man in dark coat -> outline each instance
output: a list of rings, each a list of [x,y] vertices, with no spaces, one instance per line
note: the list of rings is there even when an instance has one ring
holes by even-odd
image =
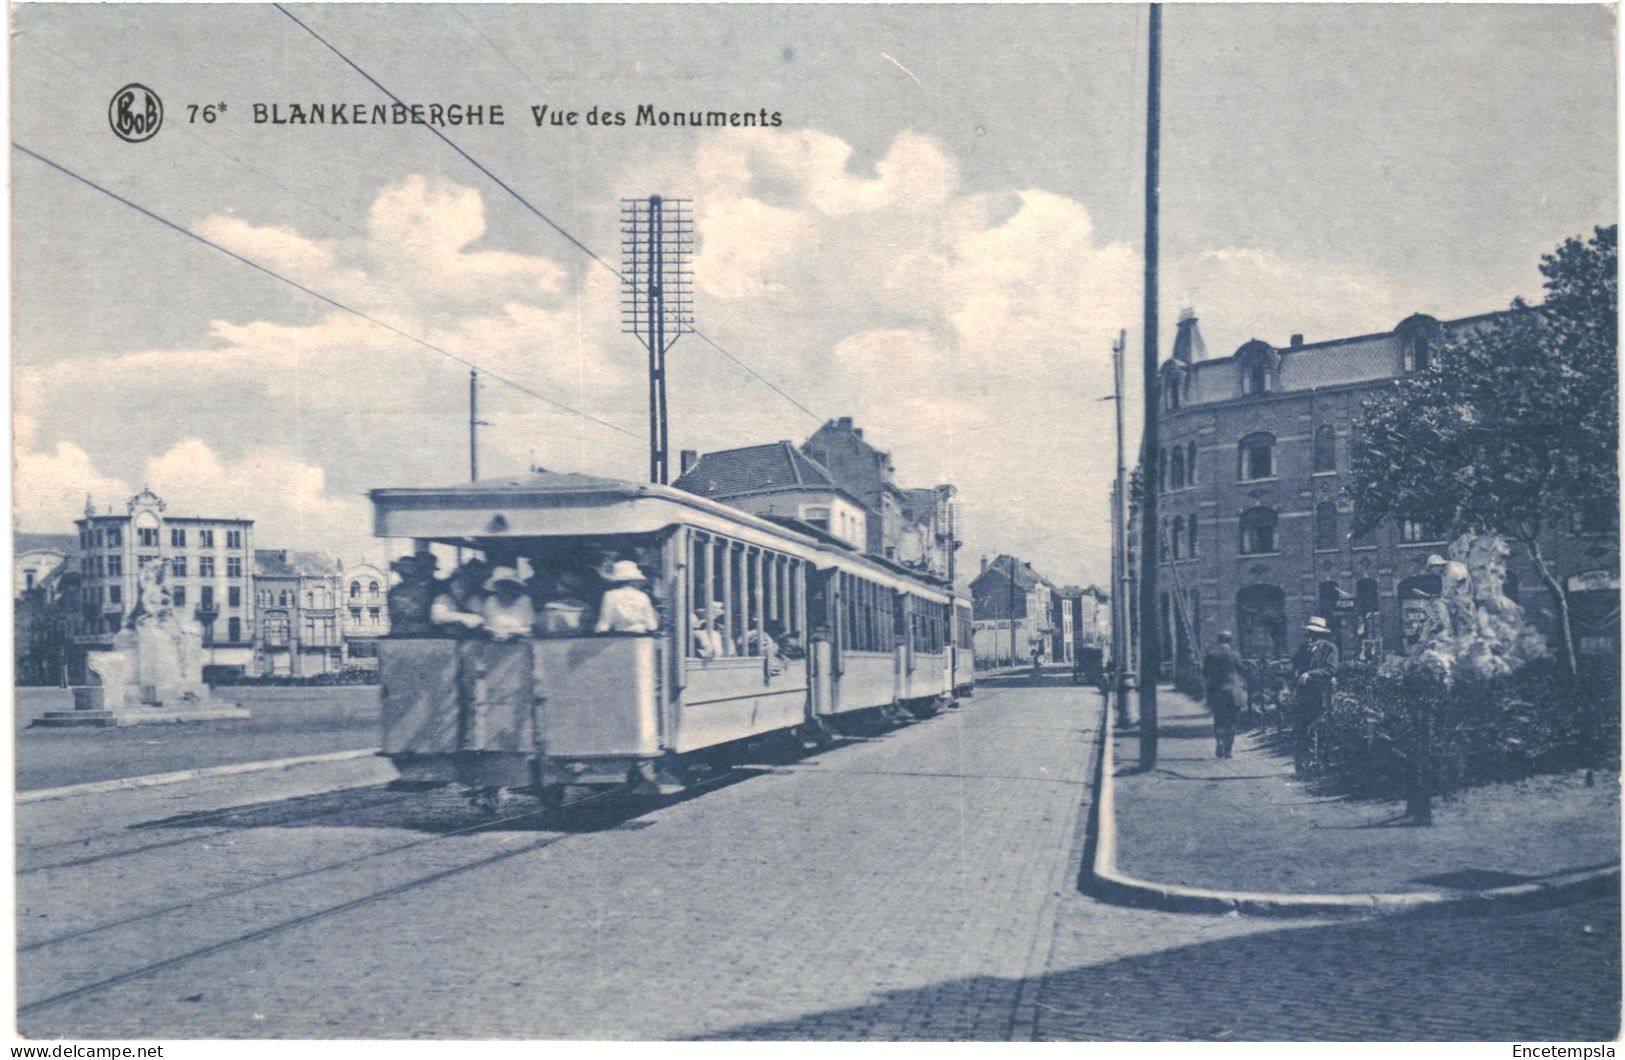
[[[1208,707],[1213,716],[1217,758],[1232,758],[1232,747],[1238,716],[1246,699],[1246,690],[1242,678],[1242,660],[1233,647],[1231,632],[1225,631],[1218,634],[1216,645],[1205,653],[1202,666],[1205,695]]]

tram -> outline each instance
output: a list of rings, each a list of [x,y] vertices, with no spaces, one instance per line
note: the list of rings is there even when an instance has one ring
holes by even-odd
[[[384,751],[406,780],[461,783],[473,794],[517,790],[556,802],[568,785],[676,791],[750,740],[783,731],[814,745],[854,716],[926,717],[973,690],[969,604],[945,583],[863,553],[807,524],[756,516],[671,487],[577,474],[536,472],[524,476],[437,488],[376,489],[371,494],[377,536],[447,546],[492,565],[527,571],[531,593],[545,596],[548,586],[580,587],[612,564],[636,563],[661,622],[655,633],[593,633],[591,624],[538,624],[534,636],[501,641],[472,635],[388,636],[378,644]]]

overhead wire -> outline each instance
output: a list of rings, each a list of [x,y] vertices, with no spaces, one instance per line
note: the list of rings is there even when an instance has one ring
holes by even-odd
[[[279,273],[137,203],[93,180],[13,140],[14,149],[170,229],[322,302],[491,378],[556,408],[640,441],[641,436],[616,424],[552,398],[522,383],[489,369],[470,359],[428,341]]]
[[[433,124],[422,123],[425,128],[550,228],[621,282],[626,282],[624,273],[608,261],[475,158]],[[800,411],[819,422],[826,420],[701,330],[691,326],[691,334],[725,357]],[[376,78],[281,3],[272,5],[396,104],[406,106],[404,101]],[[506,59],[505,52],[495,49]]]

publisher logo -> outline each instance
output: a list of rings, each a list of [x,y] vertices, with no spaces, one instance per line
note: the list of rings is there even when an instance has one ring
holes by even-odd
[[[113,96],[109,104],[108,115],[110,125],[114,133],[127,142],[136,143],[145,141],[153,137],[161,126],[163,119],[163,104],[157,94],[145,86],[138,83],[131,83],[119,89]]]

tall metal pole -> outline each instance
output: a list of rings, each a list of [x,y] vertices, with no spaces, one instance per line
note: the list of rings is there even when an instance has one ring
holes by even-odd
[[[1010,664],[1013,668],[1018,665],[1017,646],[1016,602],[1017,596],[1016,571],[1017,559],[1013,555],[1009,555],[1010,565],[1009,569],[1010,585],[1011,639],[1011,659]]]
[[[1160,642],[1157,580],[1158,568],[1158,421],[1159,401],[1157,315],[1158,287],[1158,173],[1159,165],[1161,4],[1151,3],[1149,30],[1145,201],[1143,388],[1142,479],[1141,526],[1139,703],[1140,707],[1140,769],[1154,769],[1157,760],[1158,728],[1157,680],[1160,669]]]
[[[469,380],[469,445],[470,477],[471,481],[478,481],[477,434],[478,419],[477,411],[478,375],[477,370],[471,370]]]
[[[1128,635],[1128,604],[1125,447],[1124,422],[1124,361],[1126,354],[1126,331],[1121,330],[1113,349],[1113,362],[1116,423],[1116,462],[1112,501],[1112,535],[1113,561],[1111,593],[1112,604],[1113,678],[1114,704],[1119,723],[1128,724],[1131,719],[1127,698],[1130,639]]]
[[[645,290],[648,334],[646,338],[649,355],[650,453],[650,480],[656,483],[664,483],[664,415],[663,340],[662,267],[661,254],[663,238],[660,195],[651,195],[648,201],[648,215],[647,278]]]

